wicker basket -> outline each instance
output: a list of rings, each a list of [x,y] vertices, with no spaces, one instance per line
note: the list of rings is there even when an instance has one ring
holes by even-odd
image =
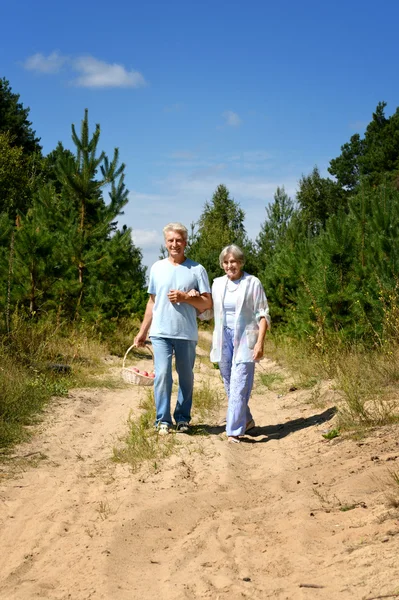
[[[129,347],[124,356],[121,374],[123,379],[126,383],[143,386],[150,386],[154,384],[154,377],[146,376],[140,373],[135,372],[132,367],[126,367],[125,365],[128,354],[135,346],[134,344]],[[153,352],[150,345],[150,342],[146,342],[146,346],[150,351],[153,359]]]

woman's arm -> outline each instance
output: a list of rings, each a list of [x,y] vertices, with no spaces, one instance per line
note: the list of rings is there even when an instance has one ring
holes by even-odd
[[[265,335],[268,328],[268,324],[265,317],[261,317],[259,323],[259,329],[257,341],[254,347],[253,352],[253,360],[255,361],[260,360],[263,356]]]

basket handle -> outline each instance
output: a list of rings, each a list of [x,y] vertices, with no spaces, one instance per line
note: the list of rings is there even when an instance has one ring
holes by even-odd
[[[134,347],[138,347],[134,344],[132,344],[127,350],[125,354],[123,359],[123,363],[122,367],[124,368],[125,366],[125,362],[128,354]],[[150,352],[152,356],[152,358],[154,358],[153,349],[152,351],[151,345],[151,341],[146,339],[145,344]]]

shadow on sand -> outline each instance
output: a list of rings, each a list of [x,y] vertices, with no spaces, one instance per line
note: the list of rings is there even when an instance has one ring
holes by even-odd
[[[264,426],[256,426],[247,433],[245,437],[241,438],[241,443],[261,443],[266,442],[272,439],[280,439],[297,431],[327,422],[333,418],[337,411],[336,407],[331,407],[321,413],[305,418],[300,418],[274,425]],[[225,430],[225,425],[215,426],[205,425],[196,425],[192,427],[192,433],[199,435],[205,433],[211,435],[221,435]]]

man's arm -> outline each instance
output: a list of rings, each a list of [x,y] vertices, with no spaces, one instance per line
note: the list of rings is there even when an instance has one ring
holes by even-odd
[[[184,302],[190,304],[200,312],[204,312],[204,311],[213,307],[212,297],[210,293],[204,293],[197,296],[191,296],[190,293],[178,290],[171,290],[168,294],[169,299],[172,304]]]
[[[143,347],[147,338],[147,335],[151,325],[152,321],[154,304],[155,304],[155,295],[151,294],[147,303],[145,312],[143,320],[140,329],[138,333],[134,339],[134,345],[138,347]]]

